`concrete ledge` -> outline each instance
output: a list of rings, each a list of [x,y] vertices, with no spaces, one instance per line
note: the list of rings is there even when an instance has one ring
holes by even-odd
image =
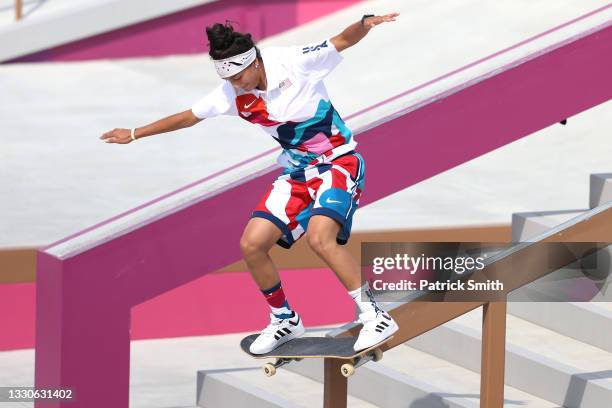
[[[204,4],[215,2],[217,0],[175,0],[171,2],[160,0],[134,0],[128,1],[112,0],[103,2],[75,5],[70,12],[52,14],[38,18],[29,18],[7,27],[0,28],[0,38],[3,45],[0,49],[0,61],[10,60],[39,51],[130,25]]]
[[[591,209],[612,200],[612,173],[607,173],[605,174],[591,174],[590,179],[590,196],[589,203]]]
[[[577,209],[575,210],[549,211],[544,211],[517,213],[512,214],[512,242],[519,242],[528,241],[532,238],[575,217],[587,210]]]

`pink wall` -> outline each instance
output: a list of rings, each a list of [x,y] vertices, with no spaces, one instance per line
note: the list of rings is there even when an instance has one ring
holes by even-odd
[[[256,41],[287,30],[356,3],[361,0],[346,0],[336,1],[314,0],[224,0],[207,4],[116,30],[91,37],[15,59],[9,62],[70,61],[115,58],[201,53],[208,51],[207,42],[203,28],[215,22],[224,22],[228,19],[239,23],[235,27],[238,31],[250,32]],[[320,34],[324,36],[336,34],[340,27],[330,27],[330,32]]]
[[[204,335],[236,332],[259,331],[269,323],[270,310],[264,298],[253,281],[249,272],[210,274],[132,308],[132,339]],[[280,271],[283,287],[292,308],[299,312],[306,327],[353,321],[354,315],[354,303],[334,273],[328,269]]]
[[[0,351],[10,350],[24,348],[33,348],[35,339],[35,316],[36,292],[34,283],[20,283],[16,284],[0,284]]]

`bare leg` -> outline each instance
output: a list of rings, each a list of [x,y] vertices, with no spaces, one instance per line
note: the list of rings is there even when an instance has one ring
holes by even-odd
[[[271,319],[270,323],[250,345],[249,351],[254,354],[264,354],[284,343],[304,334],[305,330],[301,317],[289,307],[282,288],[274,288],[280,281],[279,274],[268,253],[271,248],[283,234],[273,222],[263,218],[255,217],[249,221],[241,239],[241,249],[249,269],[256,283],[264,293],[272,312],[270,315]]]
[[[336,237],[341,225],[327,216],[317,215],[310,218],[307,232],[308,242],[313,250],[326,262],[335,273],[349,292],[357,291],[361,287],[360,270],[359,265],[344,246],[337,244]],[[354,351],[365,349],[386,339],[398,330],[397,324],[388,313],[377,307],[374,298],[369,294],[369,300],[363,300],[357,299],[351,294],[359,309],[359,320],[363,325],[353,346]]]
[[[277,284],[280,280],[279,274],[268,253],[273,246],[282,235],[282,233],[277,226],[267,219],[256,217],[250,219],[243,233],[240,244],[244,259],[256,283],[261,290],[270,288]]]
[[[339,245],[335,239],[341,227],[338,222],[329,217],[320,215],[315,215],[310,218],[306,236],[310,246],[330,267],[336,274],[347,290],[351,291],[361,287],[360,266],[345,246]]]

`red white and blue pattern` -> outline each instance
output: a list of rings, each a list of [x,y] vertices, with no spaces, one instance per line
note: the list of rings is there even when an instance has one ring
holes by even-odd
[[[283,148],[283,152],[279,158],[279,162],[285,169],[285,174],[321,161],[329,161],[339,155],[354,150],[356,143],[353,139],[353,135],[330,102],[322,99],[320,100],[314,116],[307,120],[299,122],[293,121],[279,122],[271,119],[263,99],[252,94],[248,93],[236,97],[236,104],[241,118],[249,122],[262,126]]]
[[[353,215],[358,206],[364,183],[364,168],[363,159],[359,153],[350,153],[339,157],[328,163],[320,164],[305,170],[298,170],[299,175],[295,174],[290,177],[276,179],[265,194],[251,216],[271,220],[284,233],[278,243],[282,247],[289,248],[306,232],[309,220],[314,215],[325,215],[337,221],[342,227],[337,237],[337,242],[344,245],[349,239]]]

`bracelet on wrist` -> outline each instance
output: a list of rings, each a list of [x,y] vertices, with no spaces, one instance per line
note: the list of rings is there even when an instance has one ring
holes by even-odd
[[[362,16],[361,21],[361,26],[365,28],[365,19],[369,17],[373,17],[376,15],[372,14],[366,14]]]
[[[131,140],[134,140],[132,141],[136,140],[135,133],[136,128],[132,128],[131,131]]]

